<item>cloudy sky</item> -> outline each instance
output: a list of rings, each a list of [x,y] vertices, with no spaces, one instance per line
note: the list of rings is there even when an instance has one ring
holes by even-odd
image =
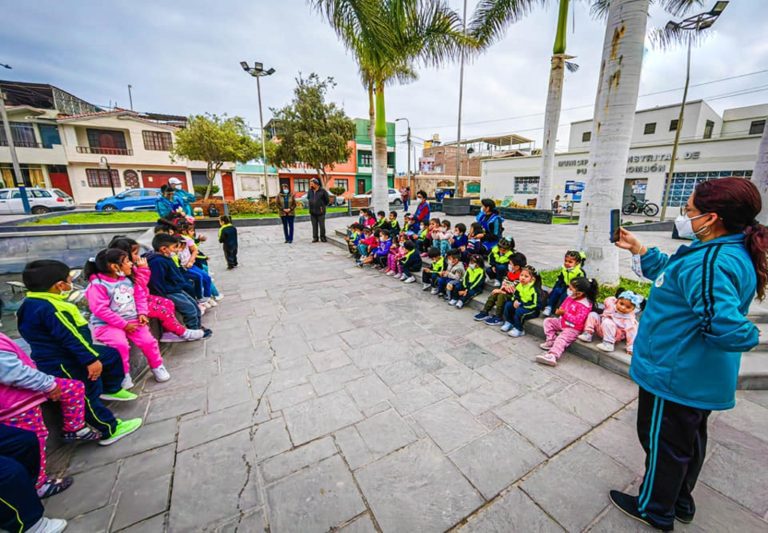
[[[332,76],[339,83],[330,96],[352,117],[367,117],[367,96],[358,79],[355,63],[320,16],[311,11],[304,0],[120,0],[109,2],[90,0],[32,0],[4,3],[3,30],[0,36],[0,63],[12,64],[14,70],[0,70],[0,77],[11,80],[50,83],[98,105],[128,107],[127,84],[132,84],[135,110],[185,115],[206,112],[244,116],[252,126],[259,126],[255,81],[239,69],[239,60],[259,61],[277,72],[262,83],[266,120],[272,115],[267,109],[289,103],[298,72]],[[540,143],[551,53],[557,14],[554,0],[548,8],[541,8],[508,29],[505,37],[465,69],[463,137],[518,132]],[[715,26],[716,32],[693,53],[692,84],[690,98],[706,98],[716,110],[768,102],[768,41],[759,38],[758,21],[768,20],[768,1],[733,0]],[[453,64],[437,69],[421,69],[418,82],[387,89],[387,118],[409,117],[417,149],[436,132],[445,142],[456,139],[459,67]],[[575,1],[569,20],[568,51],[581,67],[577,73],[567,73],[558,143],[562,148],[568,145],[568,122],[591,118],[605,24],[590,18],[587,1]],[[657,93],[640,98],[640,108],[673,103],[681,98],[685,63],[685,50],[657,51],[647,45],[640,94]],[[648,26],[663,26],[670,17],[654,7]],[[398,150],[398,170],[405,170],[405,148]],[[462,0],[448,0],[453,9],[461,10]],[[715,0],[705,0],[704,7],[709,10]],[[404,123],[398,124],[398,134],[404,133]],[[477,0],[469,0],[470,14]]]

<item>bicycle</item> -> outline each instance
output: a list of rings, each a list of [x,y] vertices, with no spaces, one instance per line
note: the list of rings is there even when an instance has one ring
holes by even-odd
[[[653,216],[657,215],[659,211],[659,206],[656,204],[645,200],[639,201],[633,194],[630,201],[622,207],[622,213],[625,215],[629,215],[634,213],[643,214],[646,216]]]

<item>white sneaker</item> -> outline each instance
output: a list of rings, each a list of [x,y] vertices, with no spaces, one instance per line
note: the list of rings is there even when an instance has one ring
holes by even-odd
[[[151,371],[156,381],[161,383],[170,380],[171,376],[163,364],[158,367],[150,370]]]
[[[543,311],[542,314],[542,316],[547,317],[551,316],[552,312],[552,308],[550,306],[546,306]]]
[[[464,301],[462,300],[458,300],[455,306],[458,310],[459,309],[463,308],[464,304]]]
[[[588,343],[592,342],[593,337],[592,334],[586,332],[581,334],[576,338],[581,341]]]
[[[211,298],[206,303],[206,304],[209,308],[212,307],[217,307],[218,305],[218,304],[215,299]]]
[[[454,299],[451,299],[448,303],[449,305],[454,306],[457,304],[458,300]]]
[[[207,309],[207,307],[206,306],[202,304],[198,304],[201,316],[202,316],[206,313]]]
[[[554,367],[557,366],[557,359],[553,354],[547,353],[548,354],[540,355],[536,356],[535,361],[540,364]]]
[[[394,271],[391,270],[386,273],[387,276],[394,276],[396,274],[395,271]]]
[[[27,530],[27,533],[59,533],[64,531],[67,526],[67,521],[62,519],[42,517],[39,521],[34,524],[31,528]]]
[[[203,338],[205,332],[201,329],[186,329],[184,333],[181,338],[187,341],[195,341]]]
[[[438,290],[437,288],[433,288],[431,291],[432,296],[433,295],[437,295],[439,291]]]
[[[597,344],[597,348],[602,351],[608,353],[610,353],[614,351],[614,344],[605,342],[604,342]]]
[[[221,293],[220,292],[217,296],[213,297],[214,300],[218,302],[224,299],[224,295]],[[211,278],[212,280],[214,279],[212,278]]]
[[[183,342],[187,340],[171,332],[164,332],[159,340],[160,343],[170,343]]]
[[[431,284],[429,283],[423,283],[422,286],[422,290],[425,291],[429,290],[431,288]]]
[[[397,274],[394,279],[401,280],[403,279],[404,274],[400,273],[402,274]]]
[[[494,280],[493,285],[496,288],[501,287],[501,282],[498,280]]]
[[[515,338],[524,336],[526,332],[517,329],[513,327],[509,332],[508,335]]]
[[[405,283],[409,283],[407,284],[413,283],[417,280],[416,279],[414,276],[409,276],[402,281]]]
[[[131,374],[125,374],[125,375],[121,383],[121,388],[127,390],[128,390],[134,387],[134,384],[130,375]]]

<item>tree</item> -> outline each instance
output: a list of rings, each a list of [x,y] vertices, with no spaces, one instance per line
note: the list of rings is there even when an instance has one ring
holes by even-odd
[[[373,129],[374,158],[372,202],[376,210],[387,210],[388,203],[385,87],[389,83],[410,81],[416,78],[415,67],[417,63],[436,65],[458,57],[461,47],[469,47],[474,41],[464,35],[460,17],[442,0],[310,0],[310,4],[324,16],[345,45],[354,54],[364,84],[375,109],[375,121]]]
[[[244,163],[260,155],[260,144],[250,137],[245,121],[240,117],[218,116],[214,114],[190,116],[186,127],[176,133],[176,138],[171,154],[171,159],[181,158],[207,162],[206,173],[208,184],[205,195],[205,200],[210,196],[212,183],[224,164],[228,162]]]
[[[277,143],[275,143],[274,160],[283,166],[298,162],[303,162],[315,169],[318,177],[326,187],[328,179],[326,168],[334,169],[335,164],[346,161],[352,152],[347,142],[355,137],[355,123],[334,103],[326,103],[325,98],[328,90],[336,86],[333,78],[322,79],[313,72],[306,79],[299,75],[292,103],[278,110],[272,109],[276,130]]]
[[[760,191],[763,207],[757,218],[760,223],[764,225],[768,225],[768,126],[764,127],[757,158],[751,179]]]

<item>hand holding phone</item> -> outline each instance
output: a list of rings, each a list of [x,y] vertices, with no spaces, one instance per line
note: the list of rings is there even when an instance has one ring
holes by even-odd
[[[614,209],[610,211],[610,243],[617,243],[620,239],[620,230],[621,226],[620,209]]]

